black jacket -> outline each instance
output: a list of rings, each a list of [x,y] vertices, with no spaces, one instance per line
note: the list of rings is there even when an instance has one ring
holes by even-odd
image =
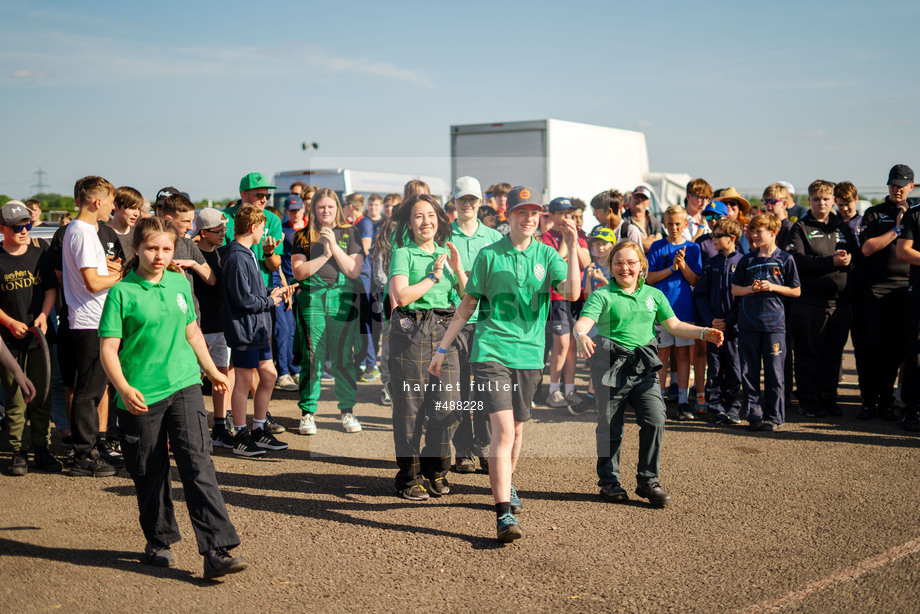
[[[221,255],[223,272],[221,280],[224,299],[224,330],[227,343],[231,349],[246,350],[260,349],[269,346],[272,326],[270,312],[275,303],[269,295],[252,251],[234,241],[227,245]]]
[[[819,301],[834,300],[848,294],[849,274],[853,269],[861,255],[856,239],[851,229],[838,215],[831,213],[826,223],[817,222],[810,211],[792,226],[789,246],[779,246],[793,255],[800,279],[802,291],[800,301]],[[834,265],[834,253],[841,249],[847,251],[851,256],[850,264],[844,267]]]

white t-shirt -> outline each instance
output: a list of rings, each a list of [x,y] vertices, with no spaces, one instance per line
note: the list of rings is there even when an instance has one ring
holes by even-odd
[[[108,275],[108,268],[104,250],[94,225],[78,220],[73,220],[65,232],[63,248],[63,283],[66,301],[69,307],[69,323],[72,330],[98,329],[108,289],[93,293],[88,290],[81,273],[81,269],[94,267],[99,275]]]

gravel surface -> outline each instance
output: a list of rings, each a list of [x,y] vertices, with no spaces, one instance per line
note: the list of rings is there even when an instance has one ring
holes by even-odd
[[[856,421],[855,374],[844,370],[845,418],[805,421],[789,410],[790,423],[780,432],[751,434],[743,428],[669,421],[663,447],[662,484],[674,499],[669,509],[654,509],[633,495],[638,430],[632,419],[627,426],[623,455],[623,482],[631,497],[627,504],[606,504],[596,496],[593,441],[595,414],[573,417],[562,410],[539,407],[525,430],[524,454],[514,480],[526,507],[520,518],[525,538],[505,547],[494,542],[495,520],[487,474],[450,475],[452,494],[417,504],[395,497],[389,408],[378,405],[380,384],[360,384],[357,413],[365,429],[361,434],[343,432],[329,385],[324,387],[315,437],[298,436],[295,393],[276,392],[270,411],[290,432],[278,436],[291,447],[261,460],[242,459],[223,449],[214,454],[219,482],[243,544],[234,552],[251,562],[247,571],[212,583],[202,579],[202,564],[184,506],[178,474],[173,470],[177,515],[185,539],[172,547],[179,567],[159,570],[139,563],[144,541],[138,525],[133,483],[125,473],[99,480],[33,472],[24,478],[0,477],[0,612],[151,611],[491,612],[496,611],[761,612],[773,604],[795,612],[917,612],[920,595],[920,529],[917,524],[920,478],[916,471],[920,439],[892,423]],[[0,465],[9,463],[6,447]]]

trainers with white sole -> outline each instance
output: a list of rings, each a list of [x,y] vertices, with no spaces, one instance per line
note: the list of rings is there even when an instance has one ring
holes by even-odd
[[[284,391],[296,391],[300,389],[298,385],[290,374],[282,374],[278,379],[275,384],[275,388]]]
[[[551,407],[556,408],[562,408],[567,406],[568,402],[562,392],[558,390],[555,390],[548,395],[546,399],[546,404]]]
[[[361,431],[362,427],[360,423],[354,414],[350,413],[342,414],[342,423],[344,428],[347,433],[356,433]]]
[[[299,426],[299,433],[302,435],[314,435],[317,431],[314,414],[310,413],[306,413],[302,415]]]

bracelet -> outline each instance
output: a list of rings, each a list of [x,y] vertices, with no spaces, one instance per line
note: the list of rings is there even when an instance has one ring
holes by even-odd
[[[436,284],[440,281],[440,279],[432,273],[426,278],[432,281]]]
[[[578,332],[575,334],[575,338],[577,339],[582,335],[586,334],[583,330],[582,332]]]
[[[702,327],[700,331],[699,339],[701,340],[705,340],[706,334],[709,329],[705,327]]]
[[[447,354],[447,350],[444,349],[439,346],[437,349],[437,353],[444,355],[446,355]]]

